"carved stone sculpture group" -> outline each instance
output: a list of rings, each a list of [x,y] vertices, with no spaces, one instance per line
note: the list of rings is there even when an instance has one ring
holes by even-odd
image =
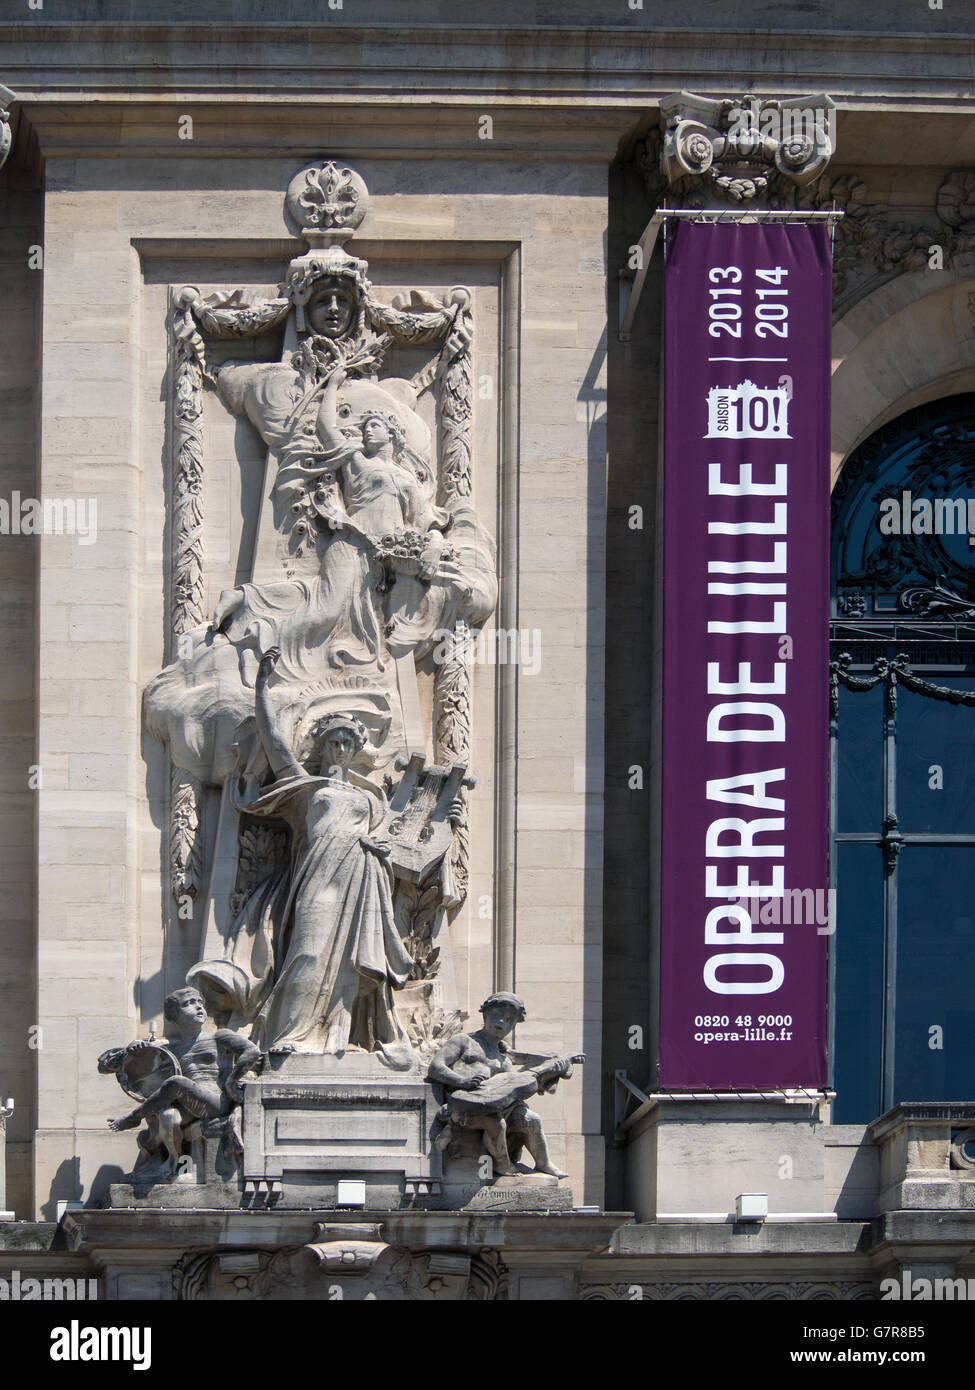
[[[464,1128],[480,1135],[498,1173],[509,1173],[523,1145],[544,1173],[554,1173],[540,1125],[523,1101],[570,1072],[568,1061],[548,1058],[515,1072],[502,1040],[525,1012],[516,996],[492,996],[480,1031],[450,1038],[460,1021],[451,999],[398,1011],[397,996],[406,984],[430,982],[448,943],[447,923],[466,895],[470,742],[470,640],[498,601],[494,545],[473,509],[471,294],[456,287],[440,298],[419,290],[386,304],[371,289],[367,263],[345,249],[369,209],[367,187],[350,168],[322,160],[293,178],[285,202],[309,249],[293,259],[276,296],[179,287],[172,300],[171,659],[144,691],[145,726],[168,747],[171,768],[170,875],[175,903],[191,903],[200,934],[199,959],[166,1003],[167,1041],[144,1040],[104,1054],[98,1063],[141,1103],[112,1128],[144,1127],[134,1180],[163,1181],[183,1174],[196,1142],[217,1138],[226,1175],[240,1149],[240,1078],[290,1054],[336,1056],[362,1049],[397,1069],[421,1068],[439,1045],[429,1076],[447,1096],[435,1140],[441,1151]],[[265,475],[249,579],[220,593],[208,614],[203,531],[206,388],[267,447]],[[410,379],[382,374],[392,348],[420,350],[427,360]],[[420,671],[433,686],[432,728],[421,714]],[[208,1012],[224,1027],[204,1032]],[[217,832],[205,835],[206,807]]]

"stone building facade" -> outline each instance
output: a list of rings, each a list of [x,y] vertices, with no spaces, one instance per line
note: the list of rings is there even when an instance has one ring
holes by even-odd
[[[449,0],[360,4],[237,3],[232,24],[219,4],[156,4],[151,23],[98,0],[64,0],[55,10],[1,0],[0,91],[10,148],[0,178],[3,303],[0,495],[10,506],[0,545],[5,590],[0,845],[5,953],[0,1092],[16,1101],[6,1125],[6,1205],[18,1220],[0,1225],[0,1265],[100,1281],[101,1298],[309,1297],[352,1250],[355,1296],[503,1298],[877,1298],[880,1280],[902,1269],[966,1277],[972,1204],[969,1094],[884,1094],[874,1109],[834,1123],[832,1093],[672,1095],[656,1087],[659,798],[661,253],[639,274],[632,255],[658,206],[713,196],[661,160],[667,114],[691,98],[833,99],[835,149],[819,180],[791,196],[793,209],[834,208],[833,483],[895,422],[956,404],[975,391],[975,135],[967,80],[974,36],[970,17],[907,0],[787,7],[750,0],[730,19],[706,3],[504,1],[482,16]],[[134,1138],[106,1128],[120,1095],[98,1056],[164,1028],[164,999],[228,942],[228,901],[251,891],[238,846],[227,860],[228,781],[178,761],[195,673],[163,716],[147,715],[144,692],[166,671],[197,658],[193,639],[226,592],[258,583],[281,527],[261,486],[270,443],[257,405],[232,402],[226,365],[281,371],[305,332],[296,262],[322,283],[368,276],[360,349],[388,359],[360,380],[411,382],[408,424],[441,487],[433,503],[473,512],[470,566],[497,592],[475,611],[478,576],[443,584],[456,606],[410,646],[391,647],[388,684],[315,691],[316,713],[379,710],[368,730],[378,778],[402,749],[470,775],[448,858],[465,882],[422,905],[403,886],[414,958],[439,942],[439,969],[414,970],[416,1046],[450,1038],[447,1020],[500,990],[526,1000],[516,1044],[529,1055],[586,1058],[538,1103],[554,1166],[567,1173],[571,1197],[448,1200],[425,1151],[407,1166],[287,1158],[287,1137],[233,1198],[123,1194]],[[954,689],[971,673],[975,591],[953,592]],[[865,672],[890,643],[928,639],[900,628],[839,632]],[[292,1058],[288,1096],[271,1096],[269,1068],[243,1088],[267,1107],[295,1099],[314,1069]],[[470,642],[453,688],[431,650],[460,624]],[[395,636],[397,587],[421,581],[390,549],[383,611]],[[252,605],[261,642],[294,636],[259,591]],[[737,1197],[767,1194],[767,1221],[734,1222]],[[380,1171],[357,1207],[337,1186]],[[25,498],[51,523],[28,533]],[[321,1153],[342,1129],[321,1118]],[[365,1085],[354,1068],[328,1084]]]

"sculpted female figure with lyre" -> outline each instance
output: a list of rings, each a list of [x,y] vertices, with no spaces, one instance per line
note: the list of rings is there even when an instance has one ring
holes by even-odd
[[[277,953],[281,962],[274,986],[260,1010],[252,1033],[256,1043],[271,1054],[292,1052],[341,1053],[351,1046],[384,1050],[407,1044],[394,1010],[392,990],[404,984],[414,963],[402,943],[394,918],[388,848],[371,836],[384,817],[386,805],[382,791],[348,768],[367,736],[356,717],[339,714],[326,715],[319,728],[320,768],[311,776],[298,762],[276,712],[267,682],[279,656],[273,648],[262,656],[257,678],[256,709],[258,730],[275,780],[257,793],[236,798],[240,811],[284,820],[291,831],[291,860]]]

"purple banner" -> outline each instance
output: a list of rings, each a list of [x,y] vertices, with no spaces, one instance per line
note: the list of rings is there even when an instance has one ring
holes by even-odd
[[[825,1084],[826,944],[832,921],[827,882],[829,496],[828,473],[831,264],[826,226],[678,223],[666,268],[663,783],[662,792],[660,1085],[671,1088],[819,1087]]]

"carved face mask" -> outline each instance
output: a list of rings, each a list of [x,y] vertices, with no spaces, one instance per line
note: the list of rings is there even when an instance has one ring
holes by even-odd
[[[324,282],[306,309],[307,321],[314,332],[328,338],[338,338],[347,332],[351,326],[356,309],[356,300],[339,278],[331,277]]]

